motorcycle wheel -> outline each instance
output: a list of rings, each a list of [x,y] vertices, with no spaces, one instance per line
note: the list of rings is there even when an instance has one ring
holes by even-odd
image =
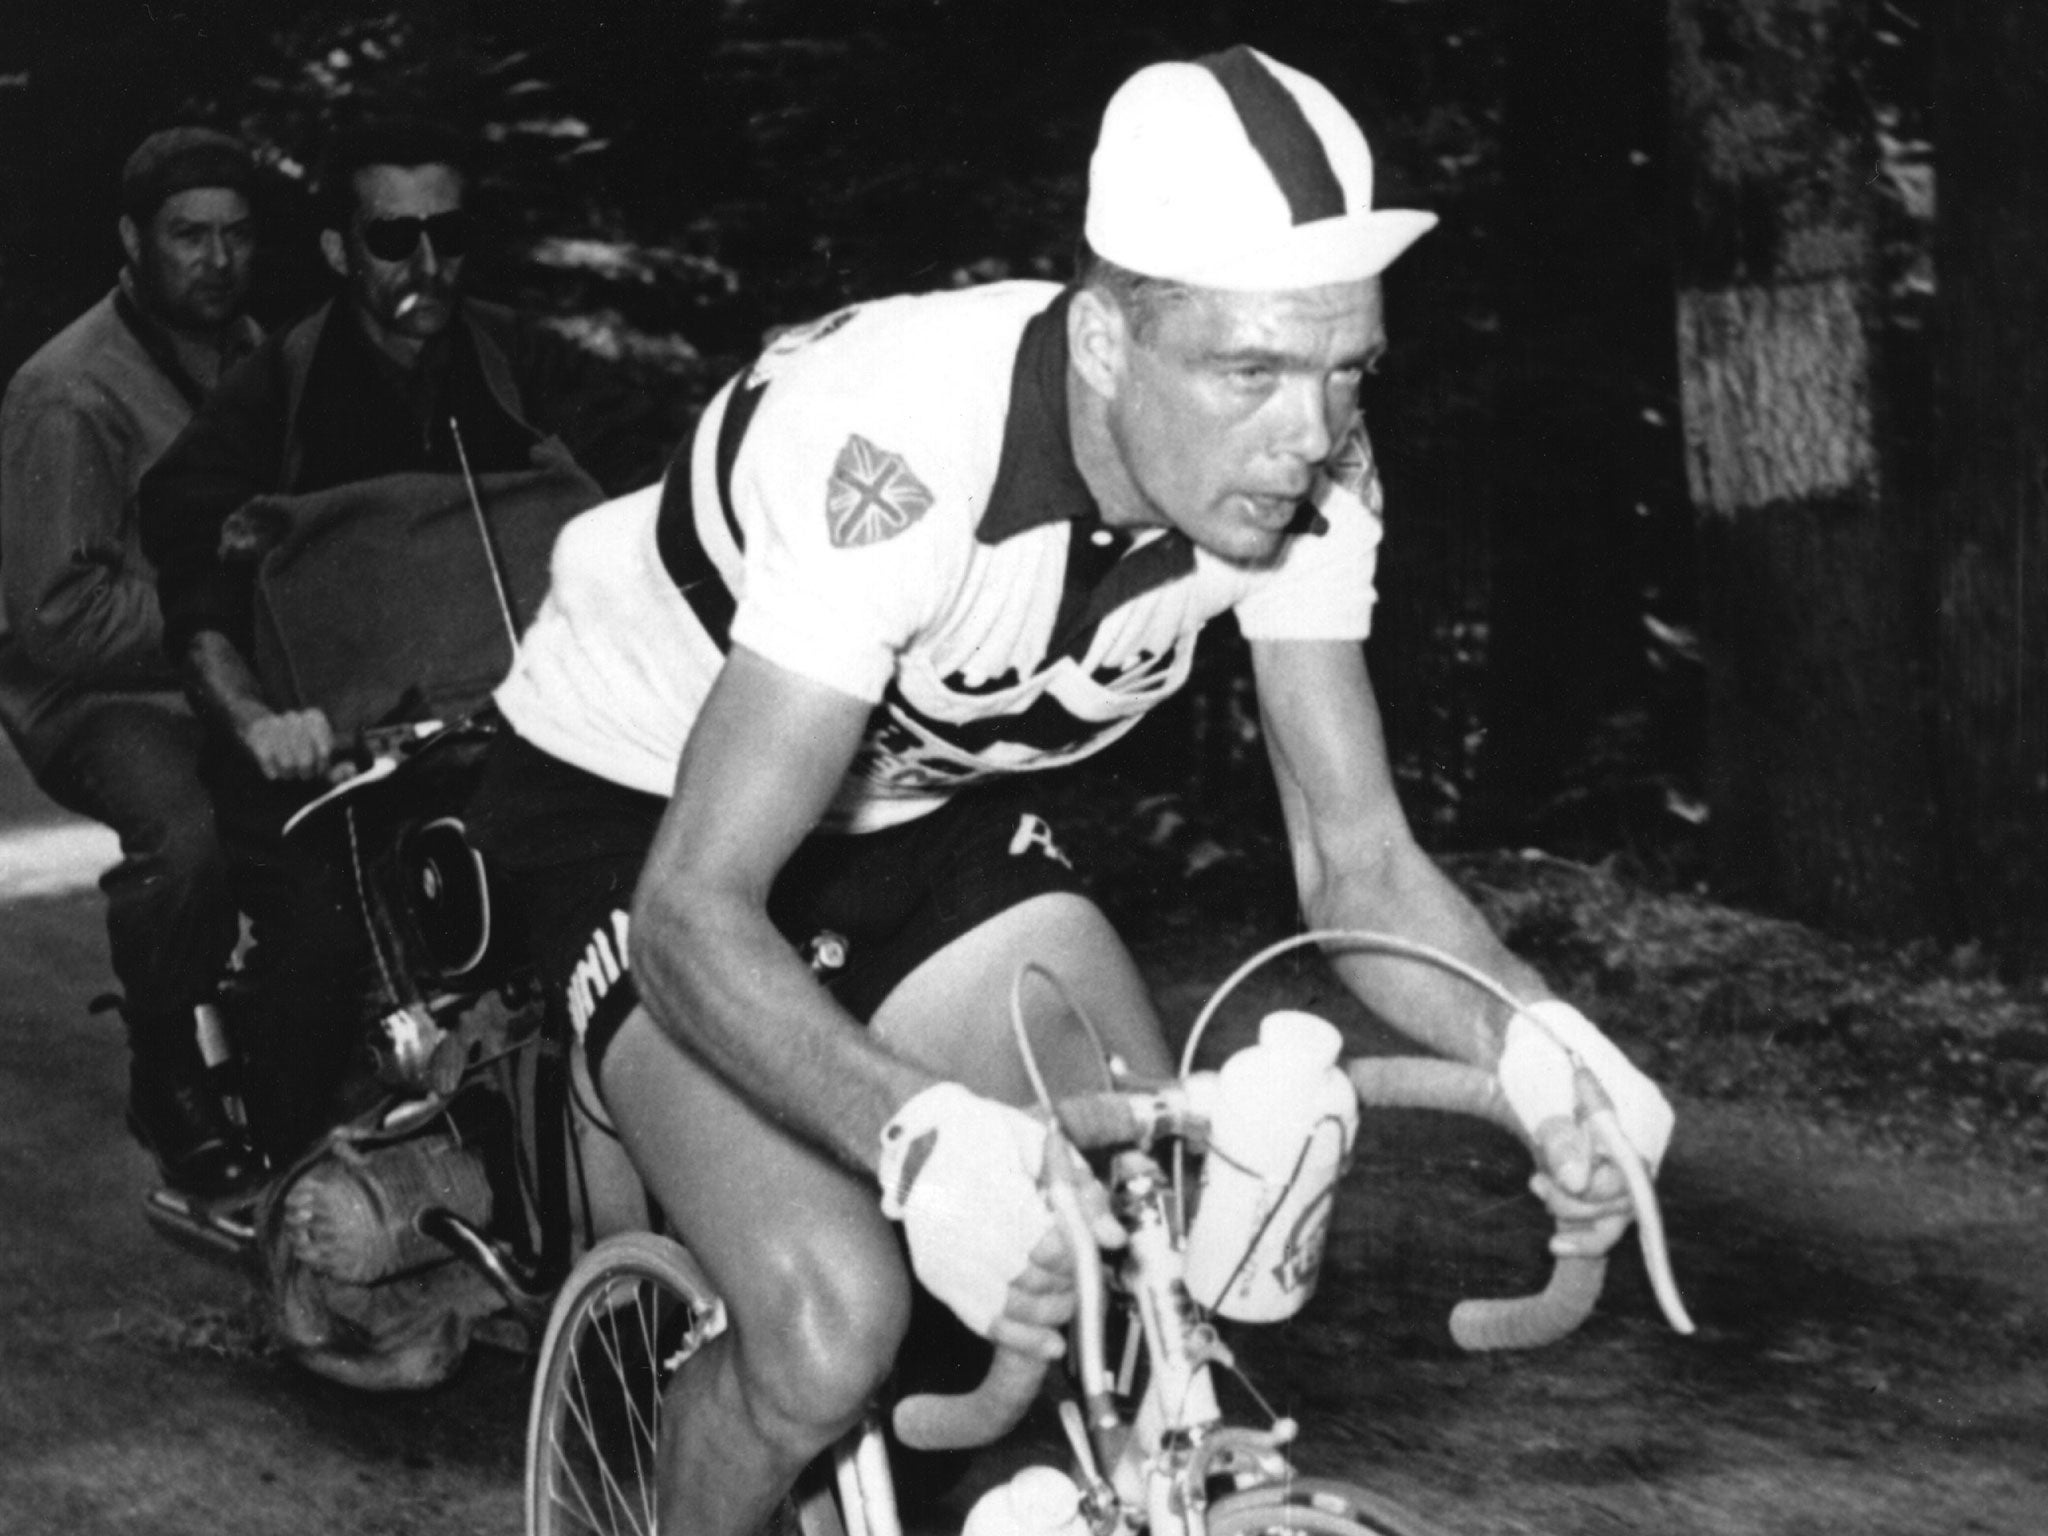
[[[557,1297],[540,1355],[527,1433],[525,1495],[527,1536],[651,1536],[656,1527],[658,1457],[666,1389],[680,1365],[726,1325],[723,1305],[686,1249],[666,1238],[638,1231],[606,1238],[580,1260]]]

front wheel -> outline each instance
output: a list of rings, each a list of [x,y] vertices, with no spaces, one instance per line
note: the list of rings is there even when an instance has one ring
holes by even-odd
[[[1448,1536],[1441,1527],[1368,1490],[1335,1480],[1298,1478],[1286,1482],[1234,1493],[1212,1503],[1206,1521],[1208,1536]]]
[[[665,1392],[680,1365],[726,1326],[723,1306],[689,1252],[670,1239],[635,1231],[604,1239],[579,1261],[558,1296],[540,1354],[527,1434],[525,1503],[527,1536],[656,1536],[658,1473]]]

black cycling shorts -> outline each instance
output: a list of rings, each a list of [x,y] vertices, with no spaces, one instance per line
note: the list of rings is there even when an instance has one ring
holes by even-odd
[[[844,1008],[865,1023],[894,988],[924,961],[1000,912],[1042,894],[1084,890],[1066,851],[1021,784],[965,790],[937,811],[895,828],[859,835],[816,833],[801,844],[770,890],[769,914],[785,937],[816,964],[821,979]],[[632,895],[668,802],[567,765],[509,733],[496,745],[466,819],[471,836],[506,884],[536,957],[552,1017],[584,1040],[594,1080],[604,1052],[638,999],[628,961],[627,940]]]

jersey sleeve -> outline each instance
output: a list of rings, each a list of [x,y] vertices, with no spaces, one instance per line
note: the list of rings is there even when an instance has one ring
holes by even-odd
[[[906,419],[885,399],[853,398],[791,380],[770,383],[731,478],[731,505],[743,535],[743,573],[731,638],[777,665],[860,699],[879,702],[901,653],[923,628],[951,585],[944,531],[970,519],[968,478],[932,445],[943,440],[944,425]]]
[[[1285,558],[1234,605],[1241,630],[1247,640],[1362,640],[1369,634],[1376,595],[1377,556],[1383,532],[1381,484],[1362,420],[1357,420],[1330,460],[1313,500],[1318,526],[1292,541]]]

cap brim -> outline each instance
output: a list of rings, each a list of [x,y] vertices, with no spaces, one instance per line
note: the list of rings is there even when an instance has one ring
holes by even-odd
[[[1364,210],[1338,218],[1288,228],[1277,237],[1234,248],[1221,242],[1175,264],[1180,270],[1154,273],[1200,286],[1245,291],[1267,291],[1313,287],[1368,279],[1381,273],[1439,221],[1434,213],[1402,209]]]

